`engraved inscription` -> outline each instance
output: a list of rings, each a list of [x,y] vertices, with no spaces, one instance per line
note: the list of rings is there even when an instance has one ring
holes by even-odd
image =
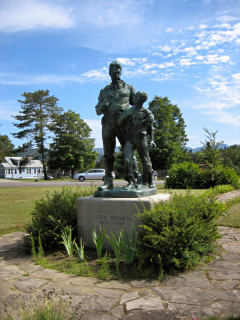
[[[124,227],[125,226],[129,226],[129,223],[133,222],[131,217],[120,216],[106,215],[96,215],[94,218],[95,221],[97,225],[106,226],[120,226]]]

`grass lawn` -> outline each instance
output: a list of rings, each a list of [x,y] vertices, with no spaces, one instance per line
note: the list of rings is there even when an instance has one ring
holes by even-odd
[[[182,189],[165,189],[164,186],[160,185],[157,185],[157,189],[159,193],[169,193],[174,195],[175,194],[186,194],[188,192],[193,195],[197,195],[205,192],[207,190],[205,189],[188,189],[190,190]]]
[[[35,205],[35,201],[40,199],[45,196],[46,192],[60,191],[63,187],[49,186],[43,187],[28,187],[4,188],[0,188],[0,236],[5,234],[10,233],[15,231],[24,230],[24,226],[31,221],[31,212]],[[70,188],[79,188],[78,186],[74,186]]]
[[[218,219],[218,223],[220,226],[224,226],[235,227],[240,228],[240,202],[234,204],[228,211],[226,215],[223,216]]]
[[[0,188],[0,236],[9,233],[20,230],[24,230],[24,226],[31,221],[31,212],[34,207],[35,201],[45,196],[46,192],[60,191],[63,187],[51,186],[41,187],[30,187]],[[240,203],[233,206],[229,211],[229,215],[219,218],[219,224],[227,226],[240,227]],[[187,192],[194,194],[199,194],[205,191],[201,189],[199,190],[192,190],[188,191],[179,189],[163,189],[163,186],[157,186],[158,192],[165,193],[179,194],[183,194]],[[79,186],[73,186],[69,188],[79,188]]]

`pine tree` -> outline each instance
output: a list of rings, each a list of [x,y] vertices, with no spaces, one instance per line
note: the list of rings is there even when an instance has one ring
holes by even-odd
[[[48,180],[45,155],[46,149],[46,141],[49,137],[48,135],[51,128],[52,123],[57,114],[59,114],[63,109],[57,106],[58,98],[49,95],[49,90],[39,90],[34,92],[25,92],[21,95],[25,98],[17,101],[21,104],[21,109],[18,115],[14,116],[18,123],[13,123],[20,131],[13,133],[13,136],[19,139],[27,138],[29,142],[25,143],[25,148],[33,143],[35,144],[42,161],[44,174],[44,179]]]

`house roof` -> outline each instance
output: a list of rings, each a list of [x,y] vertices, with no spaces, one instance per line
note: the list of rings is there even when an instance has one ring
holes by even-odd
[[[5,157],[4,161],[1,164],[2,167],[7,168],[18,168],[19,166],[19,162],[24,158],[22,157]],[[27,168],[42,168],[43,166],[41,161],[39,160],[34,160],[30,158],[29,159],[29,163],[26,164],[22,167]]]

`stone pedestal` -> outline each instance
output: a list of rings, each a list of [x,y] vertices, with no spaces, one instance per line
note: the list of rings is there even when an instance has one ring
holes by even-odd
[[[98,230],[100,226],[102,230],[105,228],[107,234],[111,235],[111,232],[118,234],[124,228],[130,237],[132,230],[135,230],[137,225],[137,219],[136,214],[142,212],[145,208],[148,210],[152,208],[161,201],[165,201],[170,198],[170,194],[158,194],[156,195],[139,198],[103,198],[90,196],[77,199],[77,209],[78,231],[84,242],[86,247],[95,247],[95,246],[92,240],[92,231],[95,227]],[[109,245],[107,241],[105,241],[105,249],[109,249]]]

